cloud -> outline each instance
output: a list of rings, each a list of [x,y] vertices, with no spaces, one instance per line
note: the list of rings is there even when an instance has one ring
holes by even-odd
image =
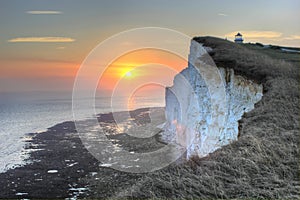
[[[36,15],[43,14],[61,14],[63,13],[59,11],[47,10],[42,10],[44,11],[40,10],[37,10],[33,11],[28,11],[25,13],[30,14],[38,14]]]
[[[227,37],[234,37],[234,34],[235,36],[237,32],[239,32],[246,38],[251,39],[262,38],[269,39],[273,39],[280,38],[282,35],[282,33],[273,31],[236,31],[226,34]]]
[[[14,42],[12,43],[19,42],[74,42],[75,40],[75,39],[67,37],[20,37],[18,38],[14,38],[7,41],[10,42]]]
[[[229,15],[222,13],[218,13],[219,16],[222,16],[227,17]]]
[[[63,46],[55,48],[61,50],[64,49],[66,48]]]
[[[300,35],[291,35],[291,36],[283,38],[283,39],[288,40],[300,40]]]

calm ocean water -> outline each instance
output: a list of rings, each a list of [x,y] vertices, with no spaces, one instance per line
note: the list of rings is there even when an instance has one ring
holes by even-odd
[[[26,138],[26,133],[34,133],[44,131],[48,128],[58,123],[66,121],[73,120],[72,107],[72,101],[71,97],[46,97],[35,93],[36,97],[32,96],[29,98],[25,98],[21,95],[0,96],[0,173],[20,165],[24,165],[24,161],[28,156],[28,152],[24,151],[24,147]],[[164,97],[158,97],[138,96],[134,101],[130,108],[133,109],[145,107],[160,107],[164,106]],[[105,113],[111,111],[110,105],[111,102],[109,97],[100,97],[96,99],[96,109],[97,113]],[[114,105],[114,111],[122,111],[127,105],[123,97],[118,97]],[[82,118],[83,120],[88,113],[83,110],[79,110],[82,114]]]

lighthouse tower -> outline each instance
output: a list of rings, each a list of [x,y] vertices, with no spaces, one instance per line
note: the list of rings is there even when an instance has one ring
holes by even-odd
[[[238,32],[235,36],[235,38],[234,42],[237,43],[243,43],[243,39],[244,40],[241,33]]]

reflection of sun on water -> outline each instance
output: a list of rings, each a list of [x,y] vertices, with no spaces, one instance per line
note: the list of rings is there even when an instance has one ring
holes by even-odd
[[[128,104],[128,110],[134,110],[136,106],[134,105],[136,105],[136,101],[134,96],[130,96],[132,97],[129,97]]]
[[[163,107],[165,102],[164,94],[165,92],[165,88],[161,85],[150,83],[140,87],[131,94],[128,94],[127,105],[127,110],[134,110],[139,108],[154,107]]]

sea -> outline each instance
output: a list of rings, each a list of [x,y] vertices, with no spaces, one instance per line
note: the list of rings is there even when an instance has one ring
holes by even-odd
[[[59,123],[73,120],[72,103],[72,93],[53,93],[35,92],[33,93],[0,93],[0,173],[6,172],[8,170],[26,164],[25,161],[29,156],[29,152],[25,148],[26,140],[30,139],[27,133],[37,133],[45,131],[49,128]],[[115,97],[113,110],[111,107],[111,97],[100,96],[95,98],[95,107],[97,113],[107,113],[113,111],[122,111],[128,107],[128,101],[127,97],[121,96]],[[131,104],[130,110],[148,107],[164,107],[164,98],[162,95],[158,96],[144,96],[135,96]],[[83,115],[79,117],[84,120],[91,113],[87,113],[84,109],[79,111]],[[83,103],[87,99],[82,99]]]

